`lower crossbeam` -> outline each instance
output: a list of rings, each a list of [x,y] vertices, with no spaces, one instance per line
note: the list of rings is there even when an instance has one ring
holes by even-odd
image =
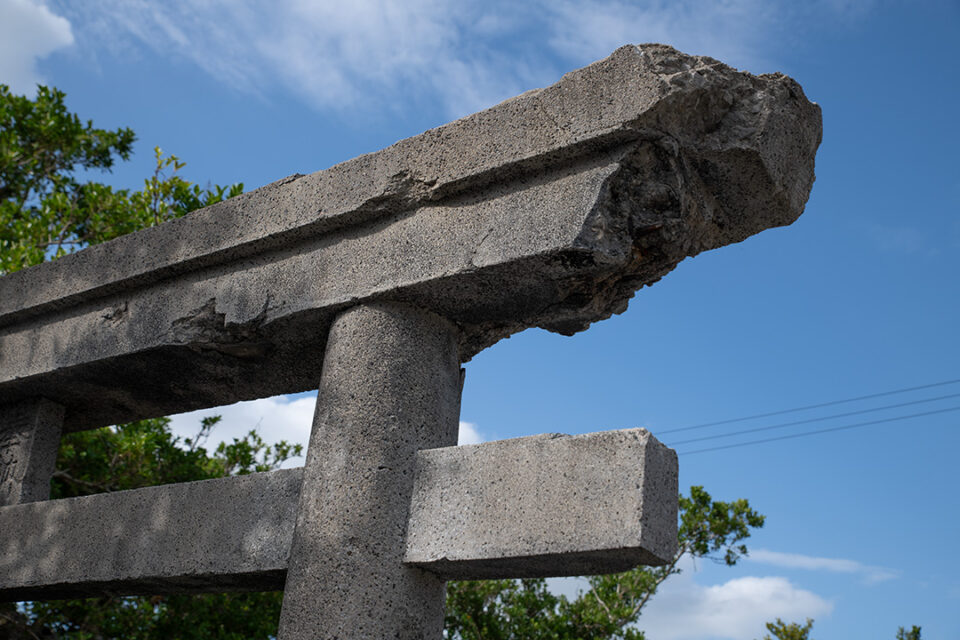
[[[641,428],[573,436],[545,435],[418,452],[404,562],[430,571],[445,579],[578,575],[621,571],[638,564],[661,564],[673,556],[676,543],[677,463],[675,454]],[[0,601],[120,595],[281,589],[286,575],[303,470],[295,469],[11,506],[0,508]]]

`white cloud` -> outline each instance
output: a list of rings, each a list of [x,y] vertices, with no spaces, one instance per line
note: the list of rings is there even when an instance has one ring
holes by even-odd
[[[377,110],[396,102],[395,95],[420,96],[433,103],[439,97],[451,116],[460,116],[491,105],[527,88],[536,68],[499,54],[496,49],[468,39],[471,32],[489,40],[516,26],[516,21],[494,19],[492,10],[448,0],[409,0],[400,4],[389,0],[357,0],[353,2],[313,2],[298,0],[267,4],[248,0],[212,0],[202,3],[180,0],[157,3],[146,0],[103,0],[94,4],[59,3],[59,7],[81,26],[84,44],[95,49],[111,47],[116,55],[133,45],[152,49],[155,53],[189,60],[219,80],[242,91],[267,95],[276,82],[320,108],[354,112],[372,104]]]
[[[692,559],[688,557],[681,560],[683,572],[668,579],[643,611],[637,626],[645,631],[647,637],[662,640],[693,640],[714,639],[751,640],[764,636],[765,623],[780,618],[789,621],[803,622],[807,618],[818,618],[831,612],[834,607],[831,603],[812,592],[798,588],[784,577],[741,577],[716,585],[701,585],[694,579],[698,572]],[[547,579],[547,585],[552,593],[575,599],[580,592],[589,589],[589,583],[584,577]]]
[[[783,577],[764,577],[750,576],[733,579],[722,584],[707,586],[700,585],[694,579],[693,563],[687,559],[684,563],[684,572],[666,581],[641,615],[638,626],[646,632],[647,637],[663,640],[699,640],[705,638],[718,638],[734,640],[751,640],[764,636],[765,623],[780,618],[785,620],[802,622],[807,618],[820,618],[833,610],[833,604],[810,591],[799,588]]]
[[[220,442],[232,442],[234,438],[241,438],[254,428],[268,444],[282,440],[303,445],[305,454],[310,434],[316,400],[316,394],[304,396],[281,396],[237,403],[225,406],[195,411],[171,416],[171,427],[174,434],[182,438],[194,438],[198,433],[202,418],[217,415],[222,417],[221,421],[215,426],[208,441],[203,445],[209,450],[215,449]],[[460,421],[459,444],[475,444],[486,440],[474,423]],[[283,467],[287,468],[304,465],[304,456],[287,460]]]
[[[483,434],[478,431],[474,423],[460,421],[459,426],[458,445],[478,444],[487,441]]]
[[[882,567],[866,565],[856,561],[847,559],[816,557],[799,554],[778,552],[762,549],[752,550],[748,557],[750,561],[786,568],[824,571],[860,575],[867,584],[873,584],[896,578],[899,574],[894,570]]]
[[[95,3],[74,3],[58,0],[57,8],[75,24],[82,45],[94,53],[105,49],[129,59],[131,50],[144,49],[172,59],[186,60],[237,90],[269,97],[281,87],[323,110],[368,114],[441,103],[450,117],[465,115],[523,91],[554,82],[562,71],[600,59],[622,44],[661,41],[692,53],[704,53],[757,72],[774,70],[773,52],[796,32],[785,27],[797,16],[808,19],[849,13],[845,0],[820,0],[807,4],[753,0],[644,0],[537,0],[526,3],[492,0],[482,3],[451,0],[355,0],[351,2],[315,2],[304,0],[265,3],[254,0],[165,0],[100,0]]]
[[[232,442],[234,438],[241,438],[255,428],[268,444],[281,440],[306,445],[309,437],[315,403],[315,396],[298,397],[278,396],[171,416],[171,426],[174,434],[183,438],[193,438],[198,434],[201,418],[219,414],[223,418],[214,428],[205,446],[211,451],[221,442]],[[287,461],[283,467],[302,466],[305,458],[299,457]]]
[[[69,21],[62,17],[55,15],[43,4],[32,0],[0,0],[0,83],[9,85],[14,93],[33,96],[36,84],[44,82],[37,69],[37,61],[58,49],[71,45],[74,40]]]

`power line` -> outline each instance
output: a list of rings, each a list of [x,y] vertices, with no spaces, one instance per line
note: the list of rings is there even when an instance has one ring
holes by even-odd
[[[721,434],[706,436],[668,443],[672,447],[679,445],[736,436],[745,434],[778,429],[804,424],[863,414],[943,400],[960,396],[960,392],[948,395],[889,405],[849,412],[818,417],[768,426],[759,427]]]
[[[960,378],[918,386],[910,387],[850,398],[782,410],[713,422],[678,428],[659,431],[660,435],[717,426],[755,419],[773,416],[853,402],[880,397],[954,384],[960,383]]]
[[[770,438],[702,449],[684,452],[680,452],[680,455],[687,455],[751,445],[796,438],[825,433],[838,431],[891,422],[913,418],[945,413],[960,410],[960,406],[954,406],[949,408],[872,421],[865,422],[818,430]]]

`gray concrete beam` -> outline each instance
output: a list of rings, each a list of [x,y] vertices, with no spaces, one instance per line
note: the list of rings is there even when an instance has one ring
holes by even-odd
[[[670,562],[677,550],[678,470],[676,453],[663,445],[642,428],[568,436],[550,434],[464,446],[422,451],[418,458],[415,498],[412,506],[405,561],[452,580],[583,575],[624,571],[639,565],[661,565]]]
[[[569,437],[540,436],[418,452],[404,561],[436,573],[441,579],[592,574],[623,570],[639,563],[659,564],[670,557],[676,543],[677,471],[675,454],[643,430],[624,430]],[[280,589],[284,585],[303,471],[296,469],[0,508],[0,601],[98,595]],[[334,537],[338,523],[328,518],[321,524]]]
[[[318,173],[286,179],[174,221],[0,279],[0,393],[5,401],[51,396],[66,406],[65,430],[73,430],[313,388],[319,378],[320,357],[301,358],[303,352],[322,354],[327,327],[340,311],[359,302],[400,301],[431,310],[459,325],[461,361],[509,334],[535,325],[568,335],[623,309],[636,289],[655,282],[686,257],[745,238],[766,228],[791,223],[802,211],[813,181],[813,160],[821,135],[820,112],[793,80],[779,74],[759,76],[741,73],[710,58],[688,56],[662,45],[625,46],[605,60],[570,73],[553,86],[523,94],[500,105]]]
[[[259,590],[281,589],[285,576],[303,471],[295,469],[19,505],[0,508],[0,600],[5,601],[200,591]]]

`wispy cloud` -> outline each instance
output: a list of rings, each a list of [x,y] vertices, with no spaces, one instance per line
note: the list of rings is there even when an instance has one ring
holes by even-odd
[[[42,3],[29,0],[0,0],[0,83],[7,84],[14,93],[33,95],[36,83],[42,83],[43,79],[37,68],[37,62],[53,52],[73,44],[74,38],[69,21],[53,13]]]
[[[890,580],[899,576],[898,572],[887,568],[868,565],[849,559],[817,557],[793,553],[778,552],[763,549],[751,550],[748,559],[752,561],[784,568],[824,571],[859,575],[866,584],[873,584]]]
[[[549,43],[559,53],[582,60],[596,59],[625,43],[656,42],[667,43],[689,53],[709,55],[733,65],[759,72],[774,70],[763,68],[770,64],[764,47],[782,12],[779,3],[756,0],[738,0],[727,2],[680,1],[676,2],[627,2],[620,0],[596,0],[578,1],[566,0],[554,4],[554,10],[550,18],[552,35]]]
[[[297,0],[268,4],[245,0],[213,0],[201,3],[178,0],[156,3],[145,0],[103,0],[95,4],[59,3],[60,10],[78,25],[85,45],[97,49],[107,42],[116,51],[132,46],[145,47],[157,54],[186,59],[219,80],[239,90],[262,95],[273,93],[277,84],[324,110],[356,111],[372,104],[380,110],[399,94],[442,101],[450,115],[459,116],[490,105],[528,88],[541,74],[537,68],[503,54],[492,42],[509,34],[519,22],[496,17],[489,7],[463,5],[452,0],[411,0],[401,3],[384,0],[360,0],[348,3],[320,3]]]
[[[920,256],[933,257],[939,254],[939,250],[936,240],[919,228],[905,226],[885,225],[874,223],[866,226],[865,230],[875,247],[882,252],[910,256]]]
[[[693,53],[706,53],[740,67],[760,72],[774,70],[773,50],[782,45],[786,24],[800,12],[850,13],[842,0],[817,0],[797,10],[795,3],[754,0],[693,0],[628,2],[624,0],[536,0],[526,3],[495,0],[477,4],[452,0],[359,0],[339,3],[298,0],[270,3],[247,0],[167,0],[161,3],[144,0],[101,0],[95,3],[75,3],[58,0],[56,9],[74,23],[80,44],[93,55],[106,49],[116,55],[137,48],[195,64],[215,78],[240,91],[267,96],[281,90],[298,96],[320,109],[353,113],[371,108],[380,112],[392,105],[442,104],[447,115],[459,117],[531,88],[554,82],[562,71],[600,59],[622,44],[652,41],[664,42]]]

